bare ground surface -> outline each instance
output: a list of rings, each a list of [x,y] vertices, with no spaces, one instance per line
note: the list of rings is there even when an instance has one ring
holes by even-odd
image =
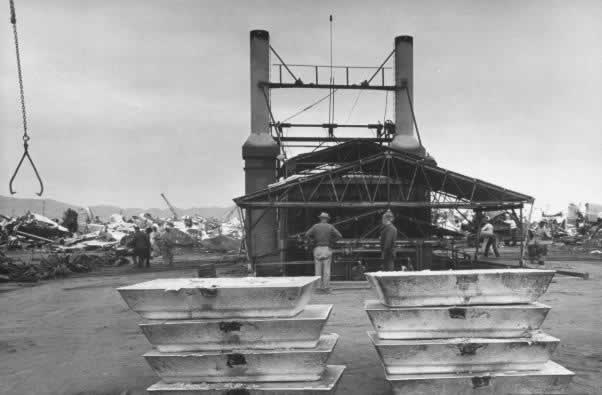
[[[33,286],[0,286],[0,394],[144,394],[147,387],[158,380],[141,356],[151,348],[137,326],[140,318],[129,310],[116,291],[116,287],[156,278],[195,276],[195,271],[189,268],[157,272],[129,272],[118,275],[72,278],[47,282]],[[544,331],[562,340],[553,358],[558,362],[577,373],[570,389],[571,394],[602,394],[602,316],[599,309],[602,302],[602,264],[594,262],[553,262],[550,267],[566,267],[591,273],[589,280],[558,275],[541,301],[554,307],[544,324]],[[328,363],[348,365],[339,387],[337,394],[385,394],[389,391],[379,360],[366,334],[371,327],[363,308],[363,300],[375,298],[370,289],[346,289],[336,289],[332,295],[315,295],[312,303],[332,303],[336,306],[325,331],[338,333],[341,337]]]

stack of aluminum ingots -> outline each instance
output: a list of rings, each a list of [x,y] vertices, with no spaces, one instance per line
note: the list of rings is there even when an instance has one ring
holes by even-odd
[[[206,278],[160,279],[119,288],[119,292],[130,308],[147,320],[139,325],[154,349],[143,356],[162,380],[147,389],[150,394],[171,395],[178,394],[327,394],[334,391],[345,367],[325,364],[338,339],[337,334],[321,334],[333,305],[308,305],[317,277],[245,277],[241,278]]]
[[[560,340],[538,331],[550,308],[536,301],[545,292],[554,275],[554,271],[522,269],[501,269],[497,270],[475,270],[365,273],[378,296],[379,301],[366,301],[365,308],[375,330],[368,333],[384,366],[386,377],[396,394],[482,395],[487,394],[556,394],[565,393],[574,373],[549,360]]]

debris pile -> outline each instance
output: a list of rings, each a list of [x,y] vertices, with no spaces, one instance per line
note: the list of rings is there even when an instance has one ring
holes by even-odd
[[[126,247],[137,225],[140,229],[155,228],[160,231],[169,225],[172,229],[175,246],[182,247],[188,247],[200,244],[202,248],[206,248],[217,251],[224,251],[236,250],[239,246],[239,242],[232,241],[242,237],[242,224],[238,218],[233,218],[223,221],[213,217],[205,218],[198,216],[187,216],[180,220],[173,220],[157,218],[148,213],[143,213],[135,215],[128,219],[119,214],[110,215],[108,222],[102,222],[96,216],[95,222],[87,222],[76,227],[77,231],[70,230],[63,225],[68,217],[72,223],[74,219],[66,215],[61,225],[58,219],[53,220],[41,215],[29,212],[22,217],[12,217],[0,216],[0,245],[9,249],[21,249],[47,247],[52,251],[63,252],[122,249]],[[209,239],[209,244],[205,246],[199,242]]]
[[[99,255],[79,253],[71,254],[57,254],[53,253],[46,256],[37,261],[31,261],[27,262],[23,260],[8,257],[0,252],[0,281],[35,282],[42,280],[68,276],[72,273],[80,273],[89,272],[100,266],[119,266],[129,263],[127,259],[116,254],[105,254]]]

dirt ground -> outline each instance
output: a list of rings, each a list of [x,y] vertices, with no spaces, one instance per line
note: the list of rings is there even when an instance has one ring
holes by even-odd
[[[0,394],[142,394],[157,378],[141,357],[150,347],[136,325],[140,318],[129,310],[116,291],[116,287],[155,278],[195,276],[195,271],[187,268],[179,270],[64,279],[51,281],[28,287],[1,287],[0,292]],[[599,308],[602,303],[602,264],[594,262],[553,263],[555,267],[565,266],[590,273],[590,280],[558,275],[541,301],[554,307],[544,324],[544,331],[562,340],[553,359],[577,373],[570,390],[570,394],[602,394],[602,315]],[[325,330],[338,333],[341,337],[330,359],[330,364],[346,364],[347,368],[340,384],[337,394],[377,395],[389,393],[379,360],[366,334],[371,327],[363,308],[363,300],[374,298],[371,289],[338,288],[331,295],[315,295],[312,303],[334,303],[334,311]]]

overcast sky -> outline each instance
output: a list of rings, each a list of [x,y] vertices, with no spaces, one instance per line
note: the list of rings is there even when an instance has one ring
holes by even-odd
[[[395,35],[414,35],[415,109],[424,145],[443,167],[537,197],[540,207],[563,210],[569,202],[602,202],[602,1],[344,1],[150,1],[16,0],[31,140],[31,153],[45,181],[47,197],[83,205],[105,204],[144,207],[163,206],[159,193],[164,192],[176,206],[231,205],[231,199],[244,193],[241,146],[249,133],[249,29],[269,29],[272,44],[288,63],[328,64],[328,14],[334,14],[334,64],[378,66],[392,49]],[[8,181],[21,153],[21,123],[13,39],[7,3],[2,5],[0,34],[0,194],[8,194]],[[384,93],[361,94],[354,111],[350,110],[358,94],[350,91],[337,96],[335,122],[376,122],[386,116]],[[322,95],[324,91],[289,90],[272,94],[275,116],[280,121]],[[37,188],[28,165],[16,180],[17,197],[32,197]],[[303,114],[295,121],[327,121],[327,100],[314,111]],[[390,97],[387,118],[392,118]],[[369,75],[357,75],[357,81]]]

